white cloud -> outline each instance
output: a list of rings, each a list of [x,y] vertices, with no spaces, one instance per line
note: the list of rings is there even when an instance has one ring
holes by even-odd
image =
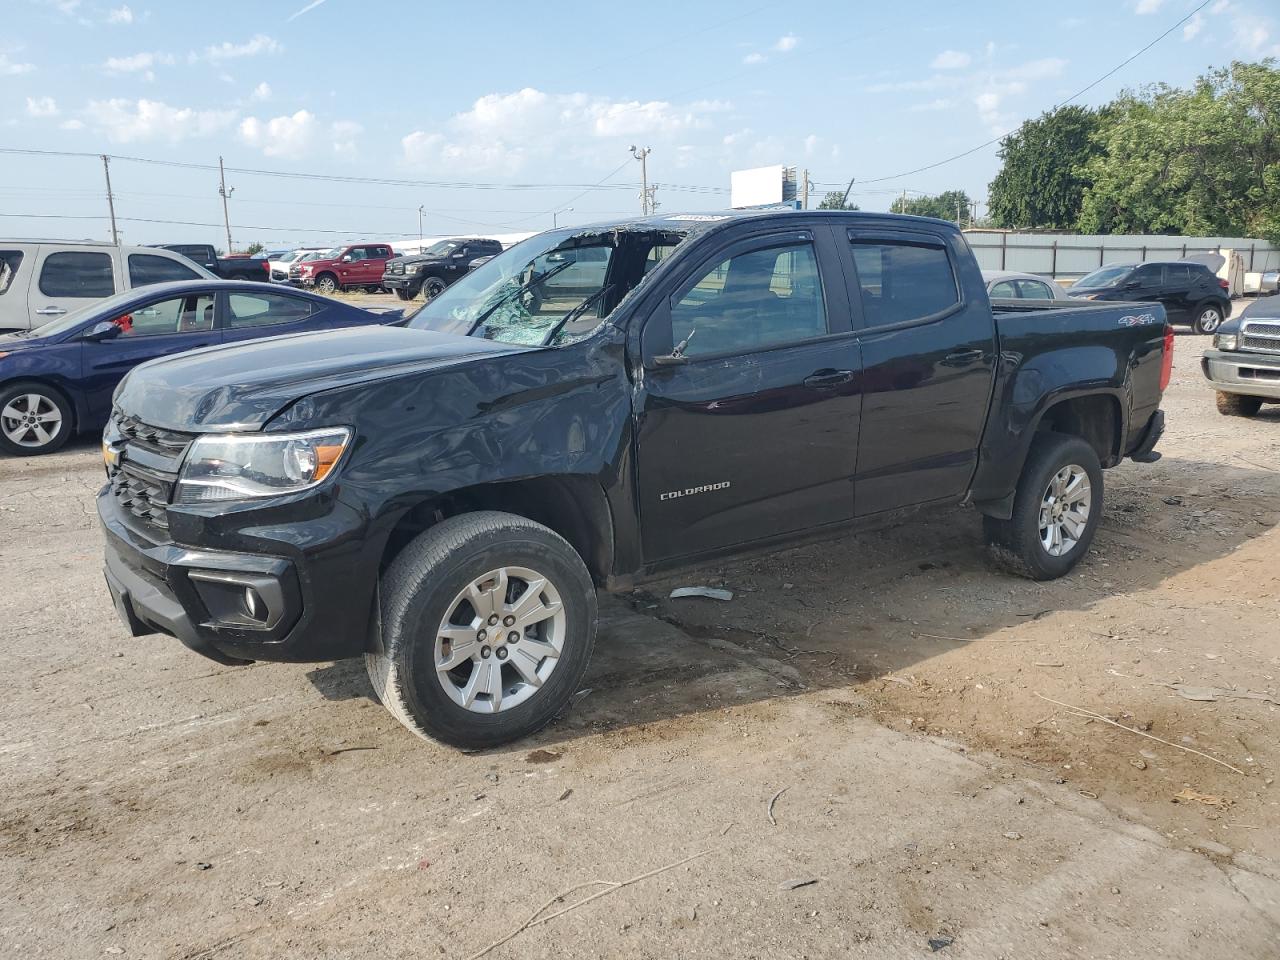
[[[114,74],[132,73],[150,71],[155,65],[172,65],[175,61],[171,54],[160,54],[149,52],[141,52],[130,56],[110,58],[104,62],[103,68],[106,72]],[[154,79],[152,74],[148,79]]]
[[[8,76],[24,74],[35,70],[35,65],[28,63],[20,63],[12,61],[7,54],[0,52],[0,76]]]
[[[779,38],[772,48],[777,52],[784,53],[792,52],[799,44],[799,38],[792,34],[788,34]]]
[[[46,96],[38,98],[26,97],[26,112],[30,117],[49,118],[58,116],[60,111],[54,98]]]
[[[746,55],[743,59],[743,63],[749,65],[759,64],[767,61],[768,57],[759,52],[753,52]]]
[[[935,112],[945,110],[953,106],[953,101],[946,98],[937,98],[930,101],[913,105],[907,109],[911,112]]]
[[[1235,44],[1245,50],[1250,57],[1273,57],[1280,56],[1280,43],[1272,43],[1274,23],[1263,17],[1251,15],[1240,15],[1234,19],[1232,25]]]
[[[285,48],[278,41],[264,34],[257,34],[246,42],[237,45],[227,41],[220,44],[207,46],[202,53],[188,53],[188,60],[192,62],[204,60],[210,63],[219,63],[227,60],[281,52]]]
[[[267,82],[263,81],[256,86],[250,95],[250,100],[262,101],[269,100],[273,94],[270,86]]]
[[[330,136],[334,153],[343,156],[354,156],[358,151],[356,139],[363,131],[362,125],[353,121],[335,121],[330,126]]]
[[[1216,15],[1223,13],[1230,8],[1231,4],[1230,0],[1218,0],[1209,8],[1211,14]]]
[[[804,152],[807,157],[812,157],[820,142],[820,138],[817,135],[811,134],[804,138],[803,143]]]
[[[531,87],[511,93],[486,95],[476,100],[470,109],[452,117],[441,131],[413,131],[402,138],[403,160],[417,167],[461,164],[510,172],[520,169],[530,157],[564,155],[566,142],[581,142],[584,137],[664,137],[708,126],[708,116],[728,110],[730,104],[720,101],[697,101],[680,106],[666,101],[617,101],[584,93],[549,94]]]
[[[160,140],[176,143],[192,137],[209,136],[230,126],[235,121],[235,112],[228,110],[202,110],[173,107],[162,102],[145,99],[112,99],[103,101],[89,101],[86,113],[89,123],[115,142],[153,141]]]
[[[290,22],[308,13],[323,4],[326,0],[311,0],[308,3],[287,18],[285,22]]]
[[[118,8],[111,9],[107,16],[107,22],[114,24],[130,24],[134,22],[135,17],[133,12],[129,6],[126,4]]]
[[[1205,23],[1203,15],[1198,11],[1183,27],[1182,33],[1184,41],[1190,41],[1202,31]]]
[[[247,117],[239,124],[239,136],[243,142],[262,151],[266,156],[279,157],[297,157],[306,153],[311,147],[319,127],[317,119],[309,110],[301,109],[291,115],[283,115],[263,121],[255,117]]]
[[[930,68],[936,70],[945,70],[962,69],[969,66],[972,61],[971,57],[968,53],[949,49],[943,51],[936,56],[930,64]]]
[[[1136,14],[1141,15],[1147,15],[1156,13],[1162,7],[1164,0],[1138,0],[1135,10]]]
[[[60,129],[68,131],[77,131],[84,128],[84,122],[78,119],[72,118],[64,121],[59,124]]]

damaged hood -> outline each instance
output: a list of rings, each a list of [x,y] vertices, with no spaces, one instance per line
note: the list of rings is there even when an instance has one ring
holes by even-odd
[[[274,416],[304,396],[330,389],[453,366],[477,359],[521,351],[527,348],[482,339],[394,327],[357,327],[346,330],[301,334],[232,345],[212,347],[152,361],[135,368],[116,391],[115,404],[126,415],[153,426],[184,432],[260,429]]]

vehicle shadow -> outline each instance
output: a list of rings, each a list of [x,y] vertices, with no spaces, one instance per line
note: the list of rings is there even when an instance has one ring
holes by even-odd
[[[1107,510],[1090,555],[1067,577],[1044,584],[1018,578],[996,569],[982,544],[981,518],[972,510],[958,508],[766,556],[696,568],[648,585],[627,597],[601,597],[601,628],[591,665],[573,703],[542,733],[502,749],[516,753],[598,732],[638,730],[656,722],[819,689],[844,688],[901,672],[961,645],[946,638],[972,641],[1059,611],[1085,611],[1119,593],[1137,595],[1186,570],[1227,555],[1280,522],[1280,472],[1167,458],[1155,467],[1123,466],[1107,473]],[[309,679],[328,700],[374,696],[360,661],[348,661],[310,671]],[[735,592],[733,601],[667,598],[673,586],[724,585]],[[1172,475],[1213,477],[1199,492]]]

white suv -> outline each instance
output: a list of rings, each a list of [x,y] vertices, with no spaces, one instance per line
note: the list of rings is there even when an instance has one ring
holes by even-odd
[[[181,255],[163,249],[87,242],[37,241],[0,241],[0,331],[34,328],[120,292],[158,282],[195,279],[216,279],[211,273]]]

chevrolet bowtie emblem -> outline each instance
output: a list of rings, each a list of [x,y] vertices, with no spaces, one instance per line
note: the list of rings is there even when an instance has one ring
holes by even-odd
[[[108,469],[113,469],[119,465],[121,457],[122,449],[115,447],[105,442],[102,445],[102,450],[104,462]]]

